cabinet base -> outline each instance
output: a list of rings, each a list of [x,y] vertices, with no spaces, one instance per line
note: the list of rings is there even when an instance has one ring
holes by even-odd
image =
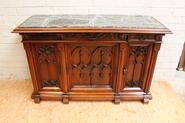
[[[38,94],[33,93],[32,96],[31,96],[35,103],[40,103],[41,100],[56,100],[61,101],[65,104],[69,104],[69,101],[112,101],[116,104],[120,104],[121,101],[142,101],[144,105],[145,104],[148,104],[152,97],[151,93],[137,92],[122,92],[118,94],[112,93],[82,93],[76,92],[65,94],[66,93],[56,92],[55,93],[49,92],[43,92],[41,93],[36,93]]]

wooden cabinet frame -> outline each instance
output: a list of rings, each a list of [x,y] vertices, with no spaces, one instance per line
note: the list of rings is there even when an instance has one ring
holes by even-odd
[[[68,40],[51,40],[56,37],[48,35],[48,41],[46,37],[37,37],[37,34],[22,34],[24,47],[26,51],[27,56],[33,83],[34,89],[32,96],[36,103],[40,102],[40,100],[61,100],[65,103],[67,103],[71,100],[112,100],[116,103],[120,103],[121,100],[143,100],[146,104],[152,98],[149,89],[151,84],[152,76],[154,69],[158,51],[162,42],[155,39],[160,35],[153,36],[154,39],[142,41],[138,39],[129,39],[133,34],[121,34],[128,36],[128,37],[121,40],[114,37],[115,38],[110,39],[102,38],[94,40],[90,40],[83,36],[78,38],[72,37]],[[81,85],[77,82],[76,86],[72,88],[72,78],[74,78],[74,75],[72,75],[72,57],[71,53],[75,48],[83,53],[89,50],[91,50],[92,55],[88,57],[92,57],[93,53],[92,52],[98,52],[94,57],[100,57],[100,52],[109,52],[106,48],[113,50],[111,58],[111,75],[112,79],[111,84],[101,84],[101,81],[96,81],[100,83],[90,85],[83,83],[88,81],[82,81]],[[46,52],[50,53],[49,49],[52,50],[54,54],[50,56],[46,54],[50,61],[54,57],[57,63],[57,71],[59,72],[57,76],[58,80],[58,85],[49,84],[50,87],[43,87],[41,77],[42,78],[40,65],[38,59],[38,53],[42,52]],[[131,74],[129,66],[130,58],[136,62],[142,62],[135,65],[135,72]],[[129,75],[134,79],[138,79],[139,85],[135,84],[134,86],[134,80],[128,81]],[[126,87],[127,82],[129,85],[134,87]],[[104,82],[105,82],[109,79],[106,76]],[[147,37],[150,34],[142,34]],[[108,55],[103,58],[109,59]],[[80,54],[77,54],[72,56],[75,57]],[[44,73],[47,72],[47,69],[42,72]],[[94,63],[90,63],[87,59],[89,65]],[[39,47],[41,51],[37,51]],[[136,58],[132,58],[131,54]],[[56,70],[52,66],[51,69]],[[40,60],[43,60],[42,56]],[[94,78],[98,80],[98,77]],[[47,81],[52,83],[53,81]],[[43,35],[47,36],[46,34]],[[106,60],[103,61],[106,62]],[[45,76],[48,77],[48,75]]]
[[[169,29],[152,17],[148,16],[142,16],[134,15],[130,16],[126,15],[34,15],[28,19],[19,26],[13,30],[14,33],[18,33],[22,36],[22,40],[26,53],[30,70],[33,86],[33,92],[32,97],[37,104],[42,100],[60,100],[64,103],[69,103],[69,100],[111,100],[117,104],[125,100],[140,100],[147,104],[152,97],[150,92],[150,88],[158,52],[162,42],[162,37],[166,34],[172,33]]]

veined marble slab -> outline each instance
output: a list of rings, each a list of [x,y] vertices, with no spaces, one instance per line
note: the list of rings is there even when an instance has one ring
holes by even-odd
[[[156,29],[162,29],[166,28],[165,26],[152,17],[151,16],[131,15],[36,15],[32,16],[22,23],[18,28],[68,28],[72,27],[77,28],[132,28],[130,29],[135,28]]]

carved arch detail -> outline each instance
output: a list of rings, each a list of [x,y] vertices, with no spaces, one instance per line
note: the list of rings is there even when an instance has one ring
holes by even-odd
[[[94,85],[105,85],[110,83],[111,79],[112,70],[111,66],[112,60],[112,48],[110,47],[94,47],[90,46],[92,47],[77,47],[72,50],[71,54],[72,74],[73,78],[72,80],[74,84],[79,84]]]
[[[42,87],[59,87],[59,84],[58,79],[60,66],[58,62],[57,64],[56,48],[55,45],[51,45],[47,44],[49,45],[40,45],[36,46],[37,58],[39,70],[39,75],[42,85]]]
[[[144,71],[144,66],[146,59],[146,58],[148,47],[144,46],[131,46],[129,52],[128,64],[127,69],[128,69],[127,74],[128,72],[127,76],[127,80],[125,86],[126,87],[140,87],[141,82],[142,74]]]

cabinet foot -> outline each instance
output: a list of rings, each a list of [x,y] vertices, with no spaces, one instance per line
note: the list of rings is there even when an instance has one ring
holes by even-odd
[[[151,93],[146,93],[148,94],[144,94],[143,104],[144,102],[144,104],[148,104],[150,102],[148,101],[152,99],[152,97]]]
[[[119,94],[115,94],[114,100],[114,104],[120,104],[121,101],[120,96]]]
[[[41,98],[37,97],[35,98],[34,99],[34,103],[39,104],[41,100],[39,99]]]
[[[40,98],[40,94],[36,93],[33,93],[31,97],[37,105],[38,104],[39,104],[41,100]]]
[[[149,99],[148,98],[144,98],[143,100],[143,104],[148,104],[149,103]]]
[[[66,93],[64,96],[63,94],[63,99],[62,100],[63,104],[69,104],[69,97]]]

